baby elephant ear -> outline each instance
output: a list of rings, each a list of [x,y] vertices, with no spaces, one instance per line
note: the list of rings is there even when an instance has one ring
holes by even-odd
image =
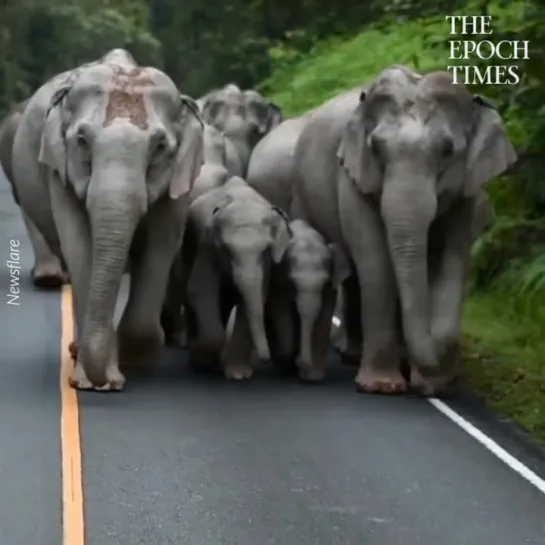
[[[339,244],[335,243],[331,243],[328,245],[331,252],[333,260],[331,279],[334,288],[337,289],[350,275],[352,271],[352,266],[346,250]]]
[[[190,192],[204,162],[204,124],[197,105],[193,99],[185,95],[181,95],[182,110],[181,115],[181,120],[182,128],[178,148],[173,167],[169,184],[169,194],[172,199],[177,199]]]

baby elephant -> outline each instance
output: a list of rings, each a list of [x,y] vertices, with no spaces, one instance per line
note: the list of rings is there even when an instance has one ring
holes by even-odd
[[[233,177],[224,186],[205,192],[190,205],[187,227],[182,248],[182,275],[172,281],[185,283],[183,304],[187,314],[187,327],[188,343],[194,357],[215,361],[224,349],[224,371],[227,378],[246,379],[252,375],[251,357],[254,347],[259,357],[265,361],[271,358],[265,331],[264,308],[273,264],[280,263],[290,242],[289,228],[283,213],[274,207],[239,177]],[[236,304],[237,309],[233,332],[226,347],[225,328],[229,314]]]
[[[297,219],[289,223],[291,235],[290,243],[282,261],[276,268],[272,281],[266,308],[267,330],[272,358],[278,364],[292,366],[294,362],[301,379],[307,381],[319,381],[325,377],[325,359],[338,286],[349,276],[351,270],[349,260],[339,245],[327,244],[323,237],[305,222]]]

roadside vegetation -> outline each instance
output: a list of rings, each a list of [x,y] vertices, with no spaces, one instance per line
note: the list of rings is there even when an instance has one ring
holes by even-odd
[[[420,70],[443,69],[448,65],[448,14],[492,15],[493,40],[530,40],[531,60],[519,61],[523,80],[516,86],[491,85],[473,89],[494,100],[504,118],[521,159],[511,173],[492,182],[488,187],[497,214],[494,222],[474,246],[470,288],[464,313],[465,375],[470,385],[499,411],[513,419],[545,442],[545,293],[545,133],[545,0],[342,0],[210,0],[206,2],[167,0],[3,0],[0,4],[0,116],[14,103],[26,98],[51,75],[90,60],[115,47],[127,47],[141,64],[152,64],[167,71],[183,91],[196,97],[231,80],[244,87],[256,86],[283,107],[286,115],[295,115],[314,107],[343,90],[368,80],[390,64],[405,64]]]

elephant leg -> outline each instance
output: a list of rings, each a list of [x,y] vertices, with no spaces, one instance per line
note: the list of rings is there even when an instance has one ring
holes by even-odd
[[[182,314],[182,306],[184,298],[185,273],[180,254],[178,254],[172,267],[169,276],[166,295],[161,312],[161,324],[163,328],[167,345],[183,347],[185,344],[184,335],[185,331],[184,322],[184,317]]]
[[[361,300],[360,306],[362,329],[361,336],[365,338],[360,365],[356,378],[356,384],[361,392],[392,394],[406,392],[407,384],[400,370],[399,343],[396,320],[397,288],[387,245],[386,237],[381,217],[372,200],[360,194],[352,182],[347,179],[340,179],[339,206],[342,211],[341,218],[342,233],[356,268]]]
[[[321,309],[315,324],[313,334],[312,361],[312,368],[300,368],[300,378],[306,381],[310,381],[314,382],[323,380],[326,375],[326,360],[329,343],[329,333],[337,296],[337,290],[327,286],[324,292]]]
[[[253,352],[253,342],[250,331],[247,315],[243,304],[238,304],[236,310],[235,323],[231,337],[227,341],[223,355],[223,362],[224,374],[227,379],[236,380],[245,380],[251,378],[253,374],[252,358]]]
[[[222,319],[220,298],[221,282],[220,274],[215,267],[210,255],[201,248],[196,257],[188,280],[187,289],[188,313],[191,320],[191,326],[188,330],[190,341],[191,360],[193,365],[206,367],[218,365],[221,352],[225,345],[225,327]]]
[[[31,277],[34,285],[41,288],[57,288],[69,282],[69,276],[62,262],[52,251],[44,238],[32,221],[23,210],[21,210],[24,223],[33,249],[34,257],[34,264],[31,271]]]
[[[117,332],[120,365],[124,368],[132,370],[153,369],[158,362],[160,351],[164,344],[164,334],[160,321],[161,310],[165,299],[170,270],[176,255],[180,248],[185,224],[185,211],[179,207],[186,206],[176,201],[160,201],[149,210],[139,235],[143,237],[142,244],[138,244],[139,249],[131,256],[130,271],[131,278],[129,296]]]
[[[460,348],[460,326],[464,292],[464,284],[473,236],[472,221],[475,203],[475,199],[462,199],[434,224],[431,235],[441,247],[441,253],[436,252],[436,259],[431,276],[431,321],[430,328],[440,363],[440,374],[432,376],[424,376],[413,367],[411,371],[411,385],[424,395],[434,396],[448,393],[455,382],[459,372]]]
[[[69,346],[72,357],[76,359],[74,368],[69,379],[69,383],[73,388],[81,390],[119,390],[123,388],[125,380],[117,365],[117,350],[115,344],[115,336],[113,330],[106,333],[112,336],[112,350],[106,371],[107,381],[105,385],[99,388],[94,388],[85,373],[80,357],[78,346],[85,318],[92,260],[91,236],[87,219],[79,204],[75,201],[75,197],[68,192],[56,181],[50,180],[50,193],[53,216],[58,233],[61,251],[66,263],[71,279],[72,288],[73,328],[73,339]]]
[[[340,318],[340,323],[333,337],[333,344],[341,356],[341,361],[346,364],[351,366],[358,365],[361,359],[362,351],[362,333],[360,292],[357,276],[351,276],[342,285],[340,289],[340,307],[341,315],[337,318]]]
[[[297,349],[297,332],[299,328],[297,321],[293,303],[285,294],[285,290],[272,288],[271,286],[266,304],[266,312],[267,332],[271,353],[271,358],[274,364],[283,371],[290,373],[297,371],[296,363]]]

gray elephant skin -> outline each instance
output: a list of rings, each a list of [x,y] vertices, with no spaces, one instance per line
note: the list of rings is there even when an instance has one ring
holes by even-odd
[[[438,72],[421,75],[400,66],[384,70],[367,89],[359,87],[336,97],[314,111],[297,140],[292,174],[295,191],[305,219],[330,242],[343,243],[356,269],[355,281],[345,294],[347,301],[363,303],[343,317],[353,325],[361,316],[360,336],[364,341],[356,384],[364,392],[391,393],[405,392],[408,385],[400,370],[400,359],[404,346],[411,366],[410,383],[426,396],[444,393],[456,376],[459,356],[460,321],[464,283],[475,226],[474,217],[484,183],[504,172],[517,159],[499,114],[483,97],[470,94],[463,85],[453,85],[450,73]],[[396,325],[398,308],[401,314],[402,333]]]
[[[13,145],[13,176],[20,204],[58,256],[63,255],[71,275],[77,360],[69,382],[73,388],[118,390],[124,387],[125,377],[120,368],[154,365],[164,341],[159,319],[170,267],[182,241],[190,190],[203,162],[203,125],[194,100],[181,95],[169,77],[157,69],[138,67],[131,55],[123,50],[112,50],[101,59],[52,78],[34,94],[22,115]],[[122,276],[127,267],[131,276],[129,297],[118,328],[114,330],[113,318]]]
[[[33,249],[34,263],[31,272],[32,283],[39,288],[56,288],[70,281],[64,264],[49,248],[44,238],[27,215],[22,211],[23,220]],[[12,152],[15,135],[23,113],[29,101],[27,100],[15,105],[0,126],[0,163],[11,186],[14,200],[19,206],[19,199],[13,181]]]
[[[247,178],[248,184],[275,205],[283,208],[292,214],[296,214],[295,210],[292,173],[296,146],[299,137],[311,116],[312,110],[303,115],[292,119],[286,119],[259,141],[252,154],[249,162]]]
[[[212,91],[198,100],[202,113],[203,119],[223,132],[227,140],[226,147],[228,168],[230,175],[236,175],[246,178],[248,165],[253,149],[259,141],[282,121],[282,113],[279,106],[266,100],[262,95],[253,89],[243,90],[233,83],[229,83],[219,90]]]
[[[176,281],[185,285],[185,299],[183,303],[188,316],[187,325],[188,342],[195,365],[217,363],[222,355],[225,377],[232,379],[247,379],[253,375],[252,360],[254,349],[260,359],[270,360],[270,351],[265,330],[264,307],[267,297],[272,266],[282,260],[290,241],[289,228],[284,214],[264,199],[239,177],[233,177],[223,186],[206,192],[191,204],[182,251],[183,274]],[[232,336],[226,341],[226,323],[235,304],[237,309]]]
[[[290,221],[290,243],[282,261],[273,268],[270,291],[266,306],[267,335],[273,361],[288,368],[296,368],[301,379],[305,381],[317,382],[323,380],[326,374],[325,358],[329,342],[329,335],[335,304],[337,290],[340,285],[350,274],[351,266],[343,249],[337,244],[328,244],[318,232],[301,219]]]

